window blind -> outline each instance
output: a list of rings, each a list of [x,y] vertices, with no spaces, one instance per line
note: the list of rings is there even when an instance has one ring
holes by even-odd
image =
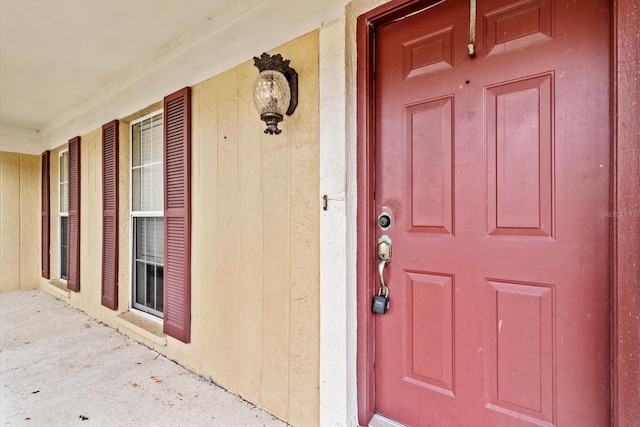
[[[163,118],[161,113],[138,123],[132,126],[133,149],[132,156],[132,210],[140,212],[163,212],[163,201],[162,140],[162,134]]]

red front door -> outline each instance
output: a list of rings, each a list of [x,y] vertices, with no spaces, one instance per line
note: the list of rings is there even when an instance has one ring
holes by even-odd
[[[608,237],[609,153],[609,1],[478,0],[475,58],[468,56],[469,30],[469,1],[452,0],[378,28],[375,40],[375,216],[387,212],[392,220],[389,230],[375,226],[375,242],[384,234],[392,241],[392,258],[384,272],[391,293],[388,314],[375,315],[375,412],[409,426],[604,426],[609,424],[609,312]]]

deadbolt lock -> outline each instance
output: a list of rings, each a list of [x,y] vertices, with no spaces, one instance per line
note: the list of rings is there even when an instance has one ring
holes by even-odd
[[[378,253],[378,257],[381,261],[390,262],[391,258],[391,239],[386,235],[384,235],[379,238],[377,250]]]
[[[391,226],[392,221],[391,219],[391,215],[386,212],[382,212],[378,217],[378,223],[379,227],[383,230],[388,230]]]

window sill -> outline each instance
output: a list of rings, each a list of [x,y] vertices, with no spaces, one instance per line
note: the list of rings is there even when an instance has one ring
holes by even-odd
[[[56,279],[51,279],[47,284],[45,291],[60,299],[62,299],[68,302],[70,299],[71,291],[67,288],[66,283],[60,281]]]
[[[152,348],[159,346],[166,346],[167,342],[167,337],[163,332],[162,324],[138,315],[131,311],[127,311],[118,315],[116,319],[118,326],[118,330],[133,338],[138,340]]]

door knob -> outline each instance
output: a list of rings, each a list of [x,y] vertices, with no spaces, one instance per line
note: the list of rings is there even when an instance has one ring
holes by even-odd
[[[385,314],[389,308],[389,289],[385,283],[384,276],[384,269],[391,259],[391,239],[386,235],[384,235],[379,238],[377,249],[378,257],[380,261],[378,265],[378,272],[380,283],[380,287],[377,295],[374,295],[372,303],[372,312],[379,314]]]

